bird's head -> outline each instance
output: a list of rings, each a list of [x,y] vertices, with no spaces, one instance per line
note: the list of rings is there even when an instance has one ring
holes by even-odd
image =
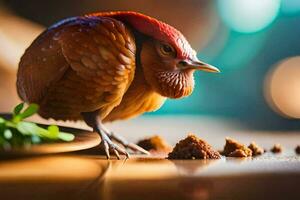
[[[219,72],[219,70],[212,66],[198,60],[196,56],[196,52],[192,49],[182,34],[179,31],[175,41],[170,39],[164,40],[153,38],[149,38],[143,41],[140,56],[140,61],[143,68],[146,81],[151,85],[154,90],[163,96],[171,98],[179,98],[190,95],[192,93],[194,86],[194,71],[199,70],[210,72]]]
[[[192,93],[194,86],[194,71],[199,70],[210,72],[220,72],[217,68],[198,60],[196,53],[192,48],[184,36],[178,30],[171,26],[158,20],[142,14],[134,12],[111,12],[103,15],[114,17],[128,24],[138,32],[146,36],[141,43],[139,58],[143,69],[145,78],[149,85],[157,92],[163,96],[171,98],[178,98],[190,95]]]

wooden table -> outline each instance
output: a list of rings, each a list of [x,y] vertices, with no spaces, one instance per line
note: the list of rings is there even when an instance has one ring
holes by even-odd
[[[158,134],[165,136],[169,134],[168,140],[172,143],[176,142],[178,138],[183,138],[187,129],[201,136],[218,149],[224,144],[224,136],[228,135],[247,143],[254,140],[268,149],[274,142],[280,142],[285,146],[284,153],[276,155],[267,153],[262,156],[250,159],[235,159],[223,158],[219,160],[204,161],[199,160],[189,161],[173,161],[164,159],[160,157],[148,157],[134,156],[129,160],[105,160],[103,156],[97,155],[96,149],[72,153],[0,160],[0,199],[18,199],[22,200],[47,199],[90,199],[106,199],[110,200],[125,199],[132,200],[153,199],[198,199],[202,200],[213,199],[226,199],[230,200],[239,199],[300,199],[300,192],[298,188],[300,184],[300,157],[293,152],[294,145],[300,142],[300,135],[296,133],[287,133],[254,132],[242,130],[232,123],[227,121],[209,120],[205,118],[191,118],[187,117],[167,118],[147,117],[136,120],[126,122],[121,125],[117,124],[109,125],[114,130],[125,130],[126,134],[132,133],[130,139],[133,141],[145,135]],[[179,126],[180,122],[185,126]],[[140,136],[136,135],[140,132]]]

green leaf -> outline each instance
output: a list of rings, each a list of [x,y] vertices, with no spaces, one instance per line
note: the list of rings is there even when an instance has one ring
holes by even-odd
[[[14,109],[13,113],[14,115],[18,115],[22,110],[24,106],[24,103],[21,103],[17,105]]]
[[[59,132],[58,138],[64,141],[70,142],[68,141],[73,141],[75,137],[73,134],[63,132]]]
[[[5,124],[5,120],[6,121],[4,118],[0,117],[0,124]]]
[[[12,122],[13,123],[15,124],[21,121],[22,119],[20,115],[13,115]]]
[[[24,119],[31,116],[37,112],[39,108],[37,104],[31,104],[26,108],[24,110],[24,102],[16,106],[13,111],[13,118],[9,120],[4,120],[6,119],[0,117],[0,147],[6,150],[10,150],[12,148],[16,146],[21,146],[25,148],[29,148],[33,144],[37,144],[43,142],[47,142],[53,140],[60,140],[68,142],[74,140],[75,136],[70,133],[60,132],[59,127],[55,125],[51,125],[46,128],[41,127],[35,123],[31,122],[21,121]]]
[[[11,139],[13,135],[10,129],[6,129],[4,132],[4,138],[9,140],[10,139]]]
[[[36,104],[31,104],[24,110],[25,111],[19,114],[19,115],[21,118],[22,119],[28,118],[29,117],[33,115],[38,112],[39,106]]]
[[[5,126],[13,128],[16,128],[16,123],[14,123],[10,121],[6,121],[5,124]]]
[[[39,128],[36,124],[29,122],[22,122],[24,121],[20,122],[16,125],[17,130],[24,135],[36,135],[40,134],[37,132],[39,132]]]
[[[0,117],[0,134],[4,132],[6,125],[5,124],[5,120],[4,119]]]
[[[36,134],[40,136],[41,137],[48,138],[53,139],[51,138],[50,138],[49,134],[50,136],[50,134],[48,130],[41,127],[37,126]]]
[[[50,125],[49,127],[48,125],[49,137],[56,139],[57,139],[59,134],[59,130],[58,126],[54,125]]]

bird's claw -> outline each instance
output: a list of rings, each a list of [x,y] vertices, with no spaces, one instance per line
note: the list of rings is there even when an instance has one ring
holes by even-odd
[[[120,159],[120,154],[123,154],[127,157],[125,158],[129,158],[129,154],[127,151],[111,141],[114,137],[111,136],[110,131],[107,130],[103,125],[100,118],[99,117],[99,110],[92,112],[86,112],[82,113],[82,116],[84,120],[89,126],[93,128],[93,130],[99,134],[101,138],[101,142],[100,146],[104,149],[107,159],[110,159],[110,152],[114,153],[116,155],[117,159]],[[120,139],[122,140],[121,145],[124,141],[127,143],[124,139]]]
[[[133,143],[129,143],[126,139],[119,135],[115,134],[115,133],[110,131],[103,126],[102,128],[105,133],[110,139],[115,141],[121,144],[126,148],[133,150],[131,151],[139,152],[143,154],[150,155],[150,153],[148,151]],[[126,152],[128,155],[128,156],[130,155]]]
[[[119,143],[123,145],[126,148],[133,150],[133,151],[142,153],[147,155],[151,154],[148,151],[133,143],[131,143],[127,142],[124,138],[112,132],[108,132],[110,133],[107,133],[108,137],[112,140],[114,140]]]
[[[108,160],[109,158],[110,160],[110,152],[112,152],[116,155],[117,159],[120,159],[120,157],[119,153],[123,154],[127,157],[125,158],[129,158],[129,154],[127,151],[111,141],[113,140],[122,145],[126,148],[130,149],[136,152],[138,152],[149,155],[150,153],[144,149],[133,143],[131,143],[127,142],[124,138],[111,132],[102,125],[102,126],[98,128],[98,131],[101,137],[102,141],[102,146],[104,149]]]
[[[105,135],[102,139],[102,140],[101,144],[104,149],[107,159],[110,159],[110,152],[112,152],[116,155],[117,159],[120,159],[120,155],[119,153],[123,154],[127,157],[125,158],[129,158],[129,155],[127,151],[115,144],[111,141],[109,137],[105,137]]]

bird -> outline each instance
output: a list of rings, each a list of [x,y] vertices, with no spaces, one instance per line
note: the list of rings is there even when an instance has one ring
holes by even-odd
[[[220,72],[218,68],[201,61],[197,57],[196,53],[182,33],[172,26],[155,18],[134,11],[115,11],[113,12],[101,12],[72,17],[62,20],[51,26],[39,35],[25,51],[20,60],[17,75],[17,92],[23,101],[29,103],[35,103],[39,105],[39,115],[45,119],[64,120],[82,120],[96,132],[100,135],[101,141],[100,145],[104,148],[107,159],[111,158],[112,152],[120,160],[120,153],[129,157],[128,149],[143,153],[149,152],[136,145],[127,141],[122,137],[107,129],[103,123],[118,120],[122,120],[138,116],[146,112],[155,111],[161,107],[167,98],[177,99],[188,96],[192,93],[195,84],[194,77],[194,72],[198,70],[209,72]]]

